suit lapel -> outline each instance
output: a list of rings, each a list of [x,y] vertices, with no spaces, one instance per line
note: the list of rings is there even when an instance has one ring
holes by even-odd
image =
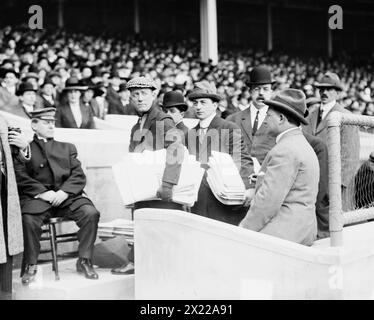
[[[317,124],[319,111],[319,107],[318,107],[310,114],[309,119],[310,124],[309,124],[312,130],[311,134],[314,135],[316,134],[318,127],[317,129]],[[318,125],[321,125],[322,121],[321,123]]]
[[[210,155],[211,143],[212,142],[211,139],[207,140],[208,134],[211,129],[215,129],[218,128],[222,118],[217,114],[212,120],[208,127],[204,137],[203,142],[198,146],[202,149],[200,151],[203,155],[205,151],[210,153],[207,155]],[[200,125],[198,125],[199,130],[200,129]],[[217,133],[220,134],[220,133],[221,132]]]
[[[74,128],[78,128],[77,124],[74,117],[69,104],[68,104],[66,105],[65,106],[65,115],[69,123],[70,122],[73,126]]]
[[[88,115],[88,111],[84,104],[81,101],[80,103],[80,109],[82,117],[82,122],[80,127],[85,127],[87,125],[89,116]]]
[[[242,115],[241,124],[242,129],[245,133],[250,141],[252,141],[252,133],[251,116],[250,107],[245,110],[244,111]]]
[[[340,111],[340,106],[336,103],[332,109],[328,112],[324,118],[319,124],[316,129],[316,134],[320,133],[322,131],[327,128],[327,119],[331,112],[336,111]],[[317,109],[317,118],[318,116],[318,110],[320,109]]]

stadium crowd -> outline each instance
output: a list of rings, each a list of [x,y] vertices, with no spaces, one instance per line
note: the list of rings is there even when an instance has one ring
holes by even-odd
[[[120,40],[114,38],[55,30],[36,31],[20,26],[3,28],[0,32],[0,65],[2,69],[14,69],[14,75],[2,82],[2,87],[8,87],[10,92],[15,96],[17,87],[24,81],[31,81],[40,94],[47,99],[36,98],[36,105],[44,100],[44,104],[51,106],[46,100],[58,104],[64,103],[64,95],[60,95],[69,77],[75,77],[91,89],[82,96],[82,100],[91,105],[93,115],[103,119],[107,113],[123,113],[118,106],[121,99],[125,104],[129,95],[124,86],[119,86],[131,78],[141,75],[148,75],[158,84],[160,102],[164,93],[176,88],[182,90],[185,95],[192,89],[193,83],[204,79],[215,83],[219,94],[225,98],[218,104],[223,118],[247,107],[251,99],[249,89],[245,84],[248,71],[256,65],[268,65],[276,82],[273,87],[275,91],[290,87],[303,90],[310,102],[318,101],[318,94],[313,85],[326,71],[335,72],[340,76],[343,89],[339,97],[341,105],[356,114],[374,115],[374,103],[373,99],[374,81],[371,62],[357,63],[346,55],[332,61],[322,58],[304,58],[280,53],[251,50],[229,50],[221,49],[218,65],[201,62],[199,55],[199,44],[193,40],[183,40],[178,42],[148,41],[135,36]],[[4,107],[4,93],[0,98],[0,108]],[[186,117],[193,117],[192,112],[187,112]],[[133,114],[135,110],[130,110],[128,114]]]

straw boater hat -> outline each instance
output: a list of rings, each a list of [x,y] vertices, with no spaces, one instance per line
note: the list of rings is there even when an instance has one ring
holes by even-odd
[[[77,90],[82,91],[87,90],[88,86],[84,86],[78,78],[74,77],[71,77],[67,79],[65,83],[65,88],[63,89],[64,91]]]
[[[209,98],[215,102],[219,102],[222,98],[221,96],[217,94],[217,90],[214,84],[209,82],[205,80],[203,80],[203,81],[195,83],[194,87],[188,95],[189,100],[193,100],[201,98]]]
[[[308,114],[306,106],[306,97],[304,93],[300,90],[294,89],[284,89],[279,92],[270,100],[265,100],[264,103],[276,110],[283,112],[297,120],[306,125],[309,123],[305,118]]]

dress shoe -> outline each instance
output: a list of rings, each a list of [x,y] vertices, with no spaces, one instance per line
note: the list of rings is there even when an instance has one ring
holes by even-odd
[[[77,261],[76,266],[78,274],[79,273],[83,273],[86,278],[89,279],[98,279],[98,275],[95,271],[92,264],[91,260],[86,258],[79,258]]]
[[[35,278],[37,271],[37,266],[36,264],[34,265],[26,265],[24,273],[22,277],[22,284],[27,285],[31,282],[35,280]]]
[[[125,275],[134,274],[134,264],[131,262],[128,263],[120,267],[112,269],[111,272],[112,274],[121,275]]]

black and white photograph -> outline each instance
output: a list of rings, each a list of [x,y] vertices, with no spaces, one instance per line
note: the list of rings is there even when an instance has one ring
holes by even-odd
[[[135,315],[156,319],[200,316],[225,319],[238,313],[234,301],[242,300],[374,300],[374,4],[372,0],[344,0],[337,2],[311,0],[1,0],[0,8],[0,300],[119,300],[136,302]]]

